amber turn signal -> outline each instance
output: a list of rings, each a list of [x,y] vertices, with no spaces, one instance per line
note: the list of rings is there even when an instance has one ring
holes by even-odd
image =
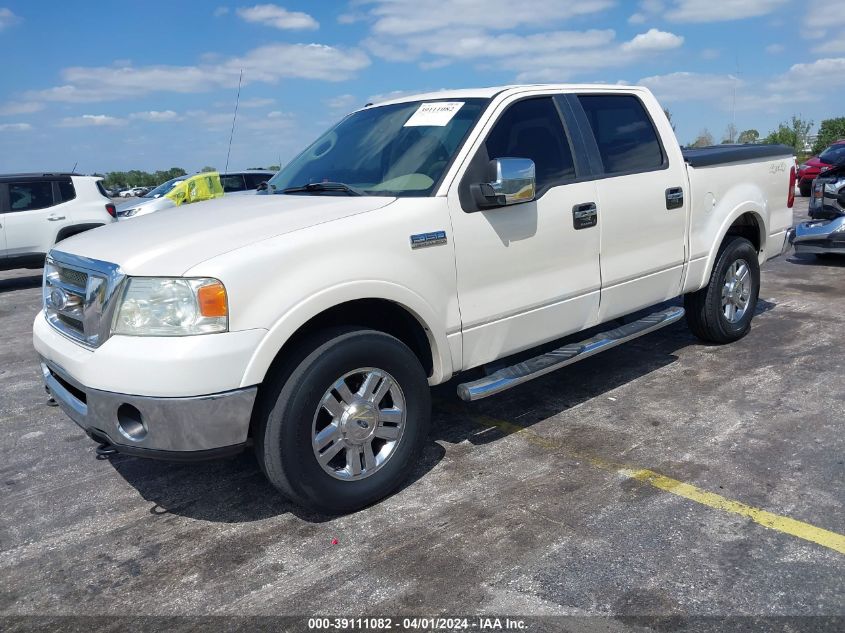
[[[225,287],[219,282],[214,282],[199,288],[197,292],[200,312],[205,317],[226,317],[228,313],[227,297]]]

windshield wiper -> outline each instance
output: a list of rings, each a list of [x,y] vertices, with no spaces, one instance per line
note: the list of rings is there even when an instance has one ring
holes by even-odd
[[[343,192],[349,195],[359,196],[364,195],[363,192],[340,182],[320,182],[318,183],[310,183],[305,185],[285,188],[280,192],[276,192],[286,194],[290,193],[315,192],[332,192],[336,191]]]

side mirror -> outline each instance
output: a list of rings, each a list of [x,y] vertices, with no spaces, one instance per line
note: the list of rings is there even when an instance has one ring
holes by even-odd
[[[474,197],[479,207],[484,208],[507,206],[534,200],[536,193],[536,171],[534,161],[524,158],[512,158],[508,157],[495,159],[490,162],[489,167],[492,180],[472,187]]]

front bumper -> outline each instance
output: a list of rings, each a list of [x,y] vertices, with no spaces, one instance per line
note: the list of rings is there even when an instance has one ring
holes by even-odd
[[[120,452],[147,457],[185,460],[217,457],[237,452],[245,446],[254,402],[257,394],[257,386],[209,395],[189,397],[156,397],[128,395],[89,388],[79,383],[55,364],[41,357],[41,368],[45,385],[62,410],[93,439],[112,445]]]
[[[845,216],[840,216],[831,220],[815,220],[799,224],[794,228],[794,233],[790,238],[796,253],[813,253],[817,254],[830,253],[845,253]]]

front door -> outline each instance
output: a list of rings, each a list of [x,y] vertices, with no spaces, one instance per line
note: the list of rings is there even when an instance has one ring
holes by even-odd
[[[485,127],[475,153],[457,189],[448,195],[456,255],[457,288],[462,324],[464,370],[537,345],[593,325],[597,318],[600,294],[599,227],[573,219],[596,200],[596,184],[591,180],[575,182],[583,172],[555,101],[550,97],[535,97],[503,103]],[[500,208],[479,210],[467,193],[469,186],[485,180],[490,160],[503,157],[530,158],[536,165],[537,193],[534,201]]]
[[[572,104],[574,109],[582,108],[578,116],[586,115],[585,135],[596,160],[602,167],[601,177],[597,180],[599,215],[601,227],[601,269],[602,285],[599,321],[604,322],[680,295],[685,258],[688,194],[683,190],[686,179],[685,165],[677,153],[670,155],[661,142],[656,126],[639,97],[631,94],[580,94]],[[668,122],[660,120],[661,134],[672,135]]]

